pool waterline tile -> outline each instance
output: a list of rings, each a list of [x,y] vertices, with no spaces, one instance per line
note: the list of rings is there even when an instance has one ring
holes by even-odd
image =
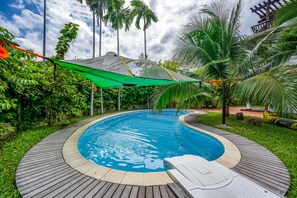
[[[122,184],[131,185],[140,185],[145,186],[160,185],[164,185],[173,182],[169,175],[165,172],[144,173],[134,172],[129,172],[112,169],[95,164],[84,158],[80,153],[77,147],[78,140],[84,131],[91,126],[96,123],[102,120],[118,115],[127,113],[132,111],[122,112],[106,116],[91,122],[83,126],[77,130],[68,138],[64,144],[63,149],[63,155],[65,160],[69,165],[75,169],[80,172],[96,179],[100,179],[105,181]],[[240,161],[241,155],[237,147],[230,141],[218,135],[212,133],[208,131],[194,127],[188,124],[184,120],[185,115],[179,116],[179,120],[182,124],[195,130],[209,135],[220,141],[224,145],[225,151],[223,155],[215,161],[222,164],[228,168],[232,168]]]

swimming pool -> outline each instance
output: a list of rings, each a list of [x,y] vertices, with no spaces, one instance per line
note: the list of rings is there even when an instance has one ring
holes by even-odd
[[[182,111],[177,114],[175,110],[165,110],[161,112],[147,111],[140,111],[118,115],[102,120],[88,128],[80,137],[78,143],[78,149],[82,156],[97,164],[114,169],[126,171],[141,172],[158,172],[165,171],[163,164],[163,159],[167,157],[179,156],[186,154],[191,154],[200,156],[210,161],[219,158],[224,152],[224,147],[219,141],[212,137],[189,128],[183,125],[178,121],[178,117],[186,113]]]

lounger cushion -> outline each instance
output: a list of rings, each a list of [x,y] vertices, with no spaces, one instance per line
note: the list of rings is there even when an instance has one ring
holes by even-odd
[[[223,197],[234,198],[275,198],[280,197],[231,170],[214,161],[210,162],[198,156],[190,155],[186,155],[182,156],[164,159],[164,164],[167,169],[168,174],[187,191],[190,196],[197,198],[201,197],[212,198],[219,198]]]

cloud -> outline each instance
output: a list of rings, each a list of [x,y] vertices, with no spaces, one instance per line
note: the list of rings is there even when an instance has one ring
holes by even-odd
[[[7,29],[16,36],[19,36],[20,34],[20,29],[17,27],[15,25],[12,21],[10,21],[4,16],[0,14],[0,26],[5,28]]]
[[[43,24],[43,17],[39,15],[34,13],[31,11],[27,9],[25,9],[21,11],[21,15],[13,15],[12,19],[14,24],[19,28],[22,29],[30,30],[37,29],[41,28]]]
[[[176,41],[183,25],[187,24],[188,17],[210,1],[206,0],[197,1],[193,0],[172,0],[168,1],[144,0],[145,3],[151,7],[158,17],[159,21],[151,25],[147,31],[147,46],[149,58],[153,60],[167,60],[171,58],[172,52],[176,46]],[[77,37],[71,44],[69,51],[66,56],[68,60],[76,57],[83,58],[88,58],[92,57],[92,14],[88,7],[79,3],[75,0],[47,0],[47,16],[46,55],[51,56],[55,54],[55,47],[60,35],[59,31],[63,28],[64,24],[71,21],[80,25]],[[19,14],[13,14],[11,21],[6,21],[8,17],[0,16],[0,25],[12,31],[16,36],[16,40],[20,43],[22,47],[33,49],[38,53],[42,53],[43,13],[43,1],[35,0],[16,0],[16,4],[10,4],[11,7],[20,10]],[[136,29],[134,23],[129,32],[125,32],[124,29],[120,30],[120,54],[126,56],[133,58],[137,58],[140,54],[144,52],[144,44],[143,31]],[[242,32],[246,34],[252,33],[249,27],[257,23],[257,16],[251,13],[249,8],[261,0],[254,1],[245,1],[241,19],[242,25]],[[109,27],[103,24],[102,45],[102,54],[117,50],[116,36],[116,32]],[[96,27],[96,56],[99,55],[98,49],[99,43],[98,27]],[[228,3],[236,3],[238,0],[228,0]],[[125,5],[130,5],[128,0]]]
[[[16,0],[16,3],[12,4],[9,4],[9,7],[14,8],[20,10],[25,8],[25,5],[23,0]]]

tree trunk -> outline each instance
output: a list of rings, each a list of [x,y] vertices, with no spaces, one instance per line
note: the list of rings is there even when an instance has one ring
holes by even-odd
[[[44,0],[44,19],[43,23],[44,21],[43,28],[43,56],[45,57],[46,54],[45,49],[46,51],[45,45],[46,47],[46,0]],[[45,61],[45,59],[42,60]]]
[[[230,108],[229,104],[226,104],[226,117],[229,117],[230,113]]]
[[[100,30],[99,28],[99,56],[101,56],[102,50],[102,17],[100,17],[99,26]]]
[[[95,26],[96,28],[95,23],[95,10],[93,10],[93,59],[95,56]],[[93,116],[93,112],[94,98],[94,83],[92,83],[91,90],[91,104],[90,111],[90,115]]]
[[[99,22],[99,29],[100,27],[99,32],[99,55],[101,58],[102,52],[102,17],[100,17]],[[103,92],[102,88],[100,88],[101,100],[101,114],[105,113],[104,112],[103,101]]]
[[[146,44],[146,29],[144,29],[144,51],[145,59],[147,59],[147,55]]]
[[[119,51],[119,29],[117,29],[117,53],[120,54]]]

